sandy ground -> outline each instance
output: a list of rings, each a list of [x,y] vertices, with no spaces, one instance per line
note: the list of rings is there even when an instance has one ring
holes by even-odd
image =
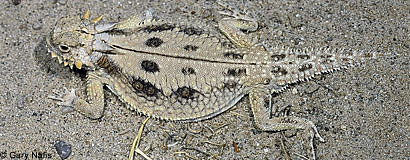
[[[302,83],[292,86],[290,90],[275,96],[274,103],[279,106],[289,106],[288,114],[308,118],[317,124],[320,133],[326,140],[325,144],[315,140],[317,159],[410,159],[409,59],[409,50],[410,2],[405,0],[377,1],[278,1],[242,2],[228,3],[247,12],[251,16],[256,18],[262,27],[248,36],[259,37],[268,46],[282,44],[298,48],[328,46],[392,53],[392,56],[366,61],[362,65],[330,74],[326,74],[306,83]],[[46,98],[56,90],[61,91],[63,87],[80,89],[78,93],[84,98],[85,81],[83,75],[63,67],[48,55],[44,37],[49,34],[57,20],[64,15],[78,15],[89,9],[93,16],[104,15],[104,22],[118,21],[132,15],[141,14],[150,9],[156,17],[174,22],[186,22],[201,26],[218,34],[214,26],[222,17],[217,14],[218,8],[213,1],[135,1],[119,0],[115,2],[90,0],[79,1],[59,0],[0,0],[0,9],[0,159],[8,159],[12,156],[24,156],[25,152],[30,160],[36,154],[48,159],[60,159],[55,147],[56,141],[62,141],[71,146],[71,153],[67,159],[126,159],[133,139],[136,135],[138,128],[146,117],[129,111],[111,92],[106,92],[106,108],[105,115],[100,121],[93,121],[75,112],[67,112],[69,109],[56,105],[56,101]],[[236,109],[201,123],[190,124],[193,130],[203,128],[200,134],[188,129],[188,125],[149,120],[143,133],[140,148],[149,156],[155,159],[190,159],[189,157],[200,159],[285,159],[281,141],[292,159],[301,159],[308,154],[294,131],[278,132],[259,132],[254,127],[247,97],[236,105]]]

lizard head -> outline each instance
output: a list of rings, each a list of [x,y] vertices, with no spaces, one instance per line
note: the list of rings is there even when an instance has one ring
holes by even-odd
[[[89,12],[88,11],[82,16],[70,16],[61,18],[56,24],[55,28],[50,35],[46,37],[48,47],[52,57],[56,57],[60,63],[62,63],[66,66],[70,66],[71,70],[74,66],[79,69],[83,68],[90,69],[95,68],[91,60],[90,54],[92,53],[92,48],[93,38],[95,31],[95,23],[101,20],[102,16],[89,20]]]

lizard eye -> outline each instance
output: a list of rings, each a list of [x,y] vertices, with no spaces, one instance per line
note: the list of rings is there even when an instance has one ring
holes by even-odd
[[[70,47],[64,44],[60,44],[59,46],[59,50],[64,53],[66,53],[70,51]]]

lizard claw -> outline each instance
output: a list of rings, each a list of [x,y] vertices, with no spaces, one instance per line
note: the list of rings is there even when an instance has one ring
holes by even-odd
[[[55,96],[48,96],[48,98],[58,101],[60,102],[56,103],[61,106],[71,106],[71,108],[74,104],[74,101],[78,98],[75,94],[75,89],[68,90],[65,86],[64,88],[64,92],[62,93],[56,92],[54,91]]]

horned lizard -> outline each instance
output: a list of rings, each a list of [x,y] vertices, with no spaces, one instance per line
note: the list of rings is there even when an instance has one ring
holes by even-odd
[[[309,48],[301,50],[278,46],[268,51],[265,47],[256,44],[250,40],[242,30],[255,31],[259,28],[256,20],[235,10],[229,10],[220,13],[228,16],[220,20],[217,27],[221,32],[235,47],[228,47],[222,43],[223,39],[208,34],[201,29],[187,25],[157,20],[149,16],[144,17],[134,16],[120,22],[100,24],[101,16],[91,20],[88,10],[83,16],[70,16],[62,18],[58,21],[52,33],[46,40],[52,57],[57,57],[59,62],[69,67],[87,70],[87,90],[88,100],[81,99],[76,96],[74,88],[63,93],[50,97],[59,101],[58,105],[72,106],[79,112],[92,119],[102,118],[104,102],[103,86],[107,86],[131,110],[162,120],[181,122],[195,122],[205,120],[218,115],[228,110],[242,98],[248,96],[256,127],[263,131],[277,131],[295,129],[301,129],[307,131],[305,136],[310,139],[311,159],[315,158],[313,143],[314,136],[320,141],[325,141],[319,134],[315,125],[308,119],[293,116],[279,117],[270,117],[269,109],[271,94],[281,92],[290,84],[311,79],[316,75],[348,67],[367,58],[377,57],[375,52],[361,52],[349,49]]]

